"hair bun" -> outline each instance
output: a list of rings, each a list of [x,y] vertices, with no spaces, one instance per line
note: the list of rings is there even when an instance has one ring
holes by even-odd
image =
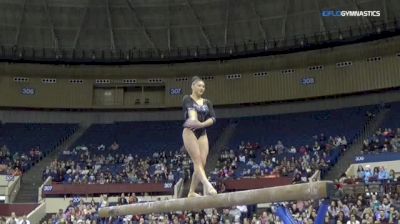
[[[201,80],[201,78],[197,76],[193,76],[192,79],[192,83],[198,80]]]

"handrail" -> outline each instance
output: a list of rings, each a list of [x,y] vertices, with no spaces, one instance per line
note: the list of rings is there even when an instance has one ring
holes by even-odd
[[[52,183],[52,179],[51,176],[48,176],[41,186],[38,189],[38,200],[39,204],[43,199],[43,195],[42,197],[43,191],[44,186],[49,185],[53,184]]]
[[[183,178],[180,178],[174,186],[174,198],[179,198],[183,187]]]
[[[27,215],[27,219],[32,223],[39,223],[46,215],[46,203],[40,203],[36,208]]]
[[[8,203],[12,203],[14,200],[19,191],[20,186],[21,182],[21,177],[19,176],[14,176],[14,180],[13,180],[9,182],[6,188],[6,198],[5,202]]]

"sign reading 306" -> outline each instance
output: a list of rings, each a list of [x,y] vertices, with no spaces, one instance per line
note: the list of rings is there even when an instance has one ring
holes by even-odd
[[[21,89],[21,94],[24,95],[34,95],[35,93],[35,89],[30,87],[25,87]]]

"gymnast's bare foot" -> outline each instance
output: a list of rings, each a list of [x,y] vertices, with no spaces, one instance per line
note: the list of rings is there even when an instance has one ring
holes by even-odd
[[[193,192],[189,192],[187,197],[189,198],[194,197],[201,197],[201,195],[197,193]]]
[[[218,194],[218,193],[214,187],[210,184],[207,189],[206,192],[207,196],[208,195],[214,196]]]

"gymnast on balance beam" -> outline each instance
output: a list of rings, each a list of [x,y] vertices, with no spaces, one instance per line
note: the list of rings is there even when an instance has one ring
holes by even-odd
[[[209,145],[206,128],[215,124],[216,118],[212,103],[210,100],[202,98],[205,90],[205,82],[197,76],[193,77],[191,86],[192,90],[192,94],[183,96],[183,109],[185,122],[183,126],[184,127],[182,135],[185,148],[193,162],[194,170],[191,181],[190,189],[187,197],[194,197],[201,196],[195,192],[195,191],[200,181],[203,185],[204,191],[206,195],[216,195],[217,192],[210,182],[209,182],[205,172],[205,167],[209,149]]]

